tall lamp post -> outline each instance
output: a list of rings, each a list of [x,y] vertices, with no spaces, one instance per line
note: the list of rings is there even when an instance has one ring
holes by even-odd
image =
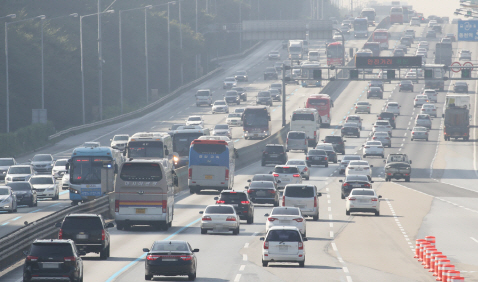
[[[85,100],[84,73],[84,69],[83,48],[83,27],[82,23],[84,18],[86,17],[98,15],[98,13],[93,13],[95,14],[83,15],[85,16],[80,16],[80,50],[81,64],[81,68],[82,98],[82,112],[83,124],[87,123],[86,122],[85,115]],[[101,14],[110,13],[114,13],[114,10],[106,10],[108,11],[101,12]]]
[[[35,19],[43,19],[46,17],[43,15],[25,19],[13,22],[6,22],[5,25],[5,53],[6,59],[5,63],[6,69],[6,101],[7,123],[7,133],[10,132],[10,125],[9,104],[9,79],[8,58],[8,25],[11,24],[23,22]],[[5,17],[15,18],[17,16],[13,14]]]
[[[43,109],[45,108],[44,103],[44,27],[45,17],[41,18],[41,108]],[[51,20],[63,18],[68,17],[78,17],[78,13],[71,13],[73,14],[62,16],[55,17],[48,20],[52,21]]]

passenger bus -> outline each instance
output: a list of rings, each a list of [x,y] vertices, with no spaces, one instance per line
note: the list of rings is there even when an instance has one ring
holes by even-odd
[[[301,83],[302,87],[314,86],[318,87],[322,86],[321,80],[313,80],[314,77],[313,74],[314,69],[318,69],[321,65],[320,62],[303,62],[301,66],[301,76],[302,80]]]
[[[195,139],[191,144],[189,154],[188,177],[188,184],[191,194],[198,193],[202,190],[212,189],[220,191],[225,190],[232,189],[234,184],[235,164],[234,142],[228,142],[224,140],[203,140]]]
[[[372,37],[372,41],[374,42],[378,42],[380,43],[380,47],[383,51],[383,49],[388,49],[389,47],[389,34],[388,30],[384,29],[378,29],[376,30],[375,30]]]
[[[366,17],[363,17],[359,18],[355,18],[353,22],[354,32],[354,37],[368,37],[368,20]]]
[[[328,44],[326,48],[327,60],[327,64],[328,66],[333,65],[344,65],[345,62],[343,60],[345,51],[342,42],[335,42]]]
[[[331,107],[333,107],[333,102],[328,94],[313,94],[307,99],[306,104],[306,108],[312,108],[317,109],[318,112],[320,116],[320,122],[323,127],[330,127],[331,119]]]
[[[410,21],[409,15],[409,11],[408,7],[404,6],[402,6],[403,12],[403,22],[407,22],[406,23]]]
[[[192,141],[202,136],[210,136],[210,130],[197,125],[191,125],[189,126],[181,126],[173,131],[173,150],[177,155],[174,160],[174,164],[176,168],[188,165],[189,159],[189,152],[190,146]]]
[[[271,120],[270,116],[269,107],[265,106],[249,106],[245,108],[242,116],[244,139],[259,138],[265,138],[271,135],[271,126],[270,122]]]
[[[360,57],[373,57],[373,52],[369,49],[361,49],[357,51],[355,55],[355,58]],[[372,73],[373,71],[373,69],[359,69],[359,71],[363,71],[362,70],[367,73]]]
[[[168,159],[171,163],[172,168],[173,151],[172,140],[170,135],[166,132],[139,132],[130,137],[128,141],[127,146],[125,150],[125,155],[127,158],[140,159]]]
[[[376,14],[375,9],[371,8],[364,8],[361,12],[360,17],[366,17],[368,20],[368,25],[371,26],[375,26],[375,20]]]
[[[376,42],[366,42],[363,47],[363,49],[368,49],[372,51],[374,57],[375,56],[380,56],[380,51],[381,53],[380,47],[380,43]]]
[[[403,24],[404,20],[403,12],[403,8],[401,7],[392,7],[390,11],[390,24],[394,24],[396,23]]]
[[[108,192],[113,192],[113,187],[115,170],[123,161],[123,157],[119,151],[108,147],[83,147],[74,149],[71,157],[66,165],[66,169],[70,171],[70,184],[69,193],[72,206],[82,202],[92,200],[99,197]],[[102,173],[103,167],[106,173],[103,177],[106,176],[103,182],[106,184],[102,186]]]
[[[133,159],[122,164],[116,177],[115,182],[115,220],[118,230],[129,230],[132,225],[149,225],[156,229],[165,230],[172,226],[174,206],[174,186],[173,175],[170,168],[164,166],[167,162],[157,159],[143,160],[145,159]]]
[[[305,132],[309,148],[310,147],[315,147],[320,139],[320,135],[319,130],[321,124],[320,123],[321,119],[316,108],[300,108],[293,111],[291,118],[290,125],[290,131],[301,131]]]

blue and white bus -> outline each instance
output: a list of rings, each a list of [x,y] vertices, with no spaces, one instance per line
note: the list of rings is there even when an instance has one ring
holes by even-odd
[[[235,163],[235,155],[233,142],[222,140],[202,140],[196,139],[191,142],[189,154],[188,177],[188,184],[191,194],[210,189],[220,191],[230,189],[232,189],[234,183]]]
[[[113,188],[115,168],[122,163],[123,158],[120,152],[109,147],[82,147],[73,149],[72,156],[67,165],[70,173],[70,186],[69,190],[70,194],[70,199],[73,205],[86,201],[94,199],[99,197]],[[102,187],[102,168],[105,168],[107,177],[108,178],[104,180],[109,184]]]

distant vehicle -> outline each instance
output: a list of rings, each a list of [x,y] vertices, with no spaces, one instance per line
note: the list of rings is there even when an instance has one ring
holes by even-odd
[[[306,216],[312,217],[314,221],[319,221],[319,199],[322,195],[322,193],[318,192],[316,185],[298,184],[291,184],[286,186],[283,193],[282,206],[285,207],[299,207],[303,215]]]
[[[275,226],[292,226],[297,227],[300,231],[303,237],[307,236],[306,235],[306,221],[299,208],[295,207],[274,207],[270,213],[264,214],[267,218],[266,225],[266,233],[270,229]]]
[[[65,173],[67,174],[64,174],[61,180],[62,186],[62,190],[69,190],[70,183],[69,178],[70,180],[70,176],[69,173]]]
[[[369,102],[365,101],[359,101],[353,106],[355,106],[355,110],[354,113],[364,112],[370,114],[371,112],[371,104]]]
[[[445,37],[450,39],[452,41],[450,42],[455,42],[456,40],[456,38],[455,34],[451,33],[447,33]]]
[[[271,51],[270,53],[269,51],[268,58],[270,60],[280,60],[281,58],[279,51]]]
[[[316,149],[325,151],[327,155],[328,161],[332,163],[337,163],[338,161],[337,153],[336,152],[334,146],[333,148],[333,144],[325,143],[320,143],[314,148]]]
[[[241,121],[242,114],[238,113],[230,113],[227,118],[226,121],[226,123],[230,126],[242,126],[242,119]]]
[[[345,122],[346,123],[353,123],[357,124],[361,131],[362,129],[362,123],[363,119],[358,115],[350,115],[346,117]]]
[[[363,47],[363,49],[368,49],[372,51],[373,56],[380,56],[380,43],[378,42],[366,42]]]
[[[303,49],[303,41],[301,40],[290,40],[289,42],[288,49],[289,55],[289,59],[293,60],[302,59]]]
[[[234,90],[238,92],[242,100],[243,101],[247,101],[247,92],[246,88],[242,87],[234,87],[230,90]]]
[[[367,18],[368,17],[358,17],[360,18],[355,18],[353,22],[354,33],[354,37],[368,37],[368,30],[369,22]]]
[[[431,103],[432,102],[437,102],[438,100],[437,95],[438,97],[438,94],[436,90],[432,89],[424,89],[422,93],[422,94],[427,96]]]
[[[110,140],[111,144],[110,145],[113,149],[117,149],[122,151],[125,150],[126,147],[129,139],[129,135],[125,134],[119,134],[121,135],[116,135],[111,139]]]
[[[223,231],[232,231],[233,235],[238,235],[240,231],[240,220],[239,216],[232,205],[225,205],[219,204],[217,205],[211,205],[207,206],[205,210],[200,212],[202,215],[200,226],[201,234],[207,234],[208,231],[212,231],[216,230]]]
[[[174,135],[174,131],[180,127],[185,126],[185,124],[174,124],[169,128],[167,129],[169,130],[168,133],[171,137],[172,136]]]
[[[101,146],[100,143],[101,142],[84,142],[82,146],[83,147],[96,148]]]
[[[334,148],[337,153],[345,154],[345,147],[344,142],[345,144],[346,140],[344,140],[342,136],[331,135],[327,135],[322,141],[325,143],[329,143],[333,145]]]
[[[6,184],[6,186],[10,187],[13,192],[13,194],[16,198],[16,205],[27,205],[30,207],[36,207],[38,204],[38,198],[37,192],[32,186],[29,182],[23,181],[17,181],[19,182],[14,182]],[[7,201],[1,205],[7,205],[10,203]],[[0,190],[1,188],[3,186],[0,186]],[[1,198],[1,194],[0,197]]]
[[[40,198],[50,198],[53,200],[58,200],[59,198],[59,185],[51,175],[33,175],[29,180],[29,182],[34,190],[36,191],[36,195]]]
[[[271,135],[271,128],[270,123],[271,119],[270,117],[269,108],[265,106],[248,106],[244,111],[242,116],[244,137],[245,139],[258,138],[265,138]]]
[[[15,159],[16,158],[0,158],[0,179],[3,180],[4,180],[8,170],[10,166],[16,165],[17,163]]]
[[[391,181],[392,178],[397,179],[395,180],[403,179],[407,182],[410,182],[411,172],[411,167],[410,165],[412,162],[406,154],[389,154],[386,160],[384,160],[385,164],[384,173],[385,177],[385,181]]]
[[[248,186],[244,187],[247,189],[247,193],[250,197],[251,201],[258,204],[271,204],[275,207],[279,206],[280,196],[280,192],[276,189],[274,181],[252,181]],[[252,221],[253,223],[253,218]]]
[[[355,188],[362,188],[371,189],[373,181],[372,181],[365,175],[350,174],[346,176],[344,180],[341,179],[338,181],[342,183],[341,188],[341,199],[344,199],[350,195],[351,191]]]
[[[395,118],[395,114],[390,112],[382,112],[378,115],[377,116],[378,120],[388,120],[393,129],[397,128],[396,127]]]
[[[410,21],[410,26],[419,26],[421,25],[421,21],[419,17],[412,17]]]
[[[301,79],[302,77],[301,83],[302,87],[306,87],[310,86],[321,87],[322,85],[322,81],[320,80],[315,79],[314,74],[314,70],[320,67],[322,67],[321,66],[320,62],[303,62],[301,66]]]
[[[367,92],[367,99],[370,99],[371,97],[375,97],[379,99],[383,99],[383,92],[381,88],[379,87],[370,87],[368,91]]]
[[[316,108],[300,108],[292,112],[290,124],[290,131],[302,131],[306,134],[309,147],[315,147],[320,139],[320,131],[319,131],[321,119],[318,112]]]
[[[359,155],[346,155],[344,156],[343,156],[342,160],[339,160],[340,164],[339,169],[339,174],[344,174],[349,162],[352,160],[360,160],[363,158]]]
[[[382,50],[390,48],[389,47],[389,39],[390,35],[387,29],[376,29],[373,33],[372,37],[372,41],[374,42],[378,42],[380,43],[380,47]]]
[[[413,127],[413,129],[411,131],[411,141],[418,140],[423,140],[428,141],[428,129],[425,127]]]
[[[466,82],[462,81],[458,81],[453,84],[453,92],[456,93],[468,93],[468,84]]]
[[[429,38],[436,38],[436,32],[433,30],[429,30],[426,32],[426,36],[424,37]]]
[[[340,66],[344,64],[344,58],[345,52],[344,47],[341,42],[334,42],[332,43],[331,43],[326,46],[327,64],[329,66],[334,65],[338,65]]]
[[[471,59],[471,51],[467,50],[461,50],[459,53],[459,60],[466,60],[470,61]]]
[[[307,165],[306,162],[307,161],[296,159],[292,159],[287,161],[286,165],[291,166],[296,166],[300,172],[302,178],[308,180],[309,180],[310,176],[310,170]]]
[[[383,145],[384,146],[388,146],[386,147],[391,148],[391,140],[390,136],[387,132],[383,131],[381,132],[375,132],[372,137],[372,140],[376,141],[380,141]]]
[[[470,96],[466,95],[458,95],[446,95],[445,110],[443,115],[444,119],[445,117],[443,131],[444,129],[444,137],[445,141],[449,141],[452,137],[456,140],[459,138],[463,138],[464,142],[469,140],[470,132],[469,134],[470,128],[469,123],[470,117]]]
[[[189,162],[189,154],[191,142],[203,136],[210,136],[210,128],[202,128],[198,126],[183,126],[174,131],[172,139],[172,151],[178,155],[174,157],[174,165],[176,169],[183,166],[187,166]]]
[[[254,205],[250,197],[250,193],[246,190],[237,191],[235,190],[224,190],[220,192],[219,197],[215,197],[214,200],[216,200],[216,204],[227,205],[232,205],[236,211],[236,212],[241,220],[246,220],[248,225],[254,223]],[[272,182],[269,187],[275,190]],[[250,184],[253,185],[253,183]]]
[[[396,115],[400,115],[400,110],[401,106],[396,102],[388,102],[385,108],[385,112],[390,112]]]
[[[272,100],[281,102],[281,97],[280,93],[278,89],[269,89],[268,91],[270,92]]]
[[[415,98],[414,103],[414,107],[420,107],[424,104],[430,102],[428,98],[428,96],[424,95],[417,95]]]
[[[363,146],[363,158],[365,158],[368,156],[381,156],[383,159],[384,157],[384,148],[381,142],[379,141],[367,141]]]
[[[404,91],[409,91],[413,92],[414,88],[413,82],[410,80],[402,80],[399,84],[399,92]]]
[[[333,36],[333,40],[337,41],[342,40],[342,34],[339,32],[335,32]]]
[[[333,101],[329,95],[325,94],[314,94],[310,96],[309,97],[306,102],[306,108],[313,108],[317,110],[320,117],[320,125],[323,127],[329,127],[331,122],[331,107],[333,107]]]
[[[261,105],[272,106],[273,102],[272,101],[272,97],[270,92],[268,91],[259,91],[256,97],[256,105]]]
[[[309,150],[306,156],[306,162],[308,167],[309,167],[313,165],[323,165],[328,168],[328,156],[325,150],[319,149],[311,149],[313,150]]]
[[[232,89],[230,88],[235,87],[237,86],[237,82],[235,78],[233,77],[226,77],[223,83],[223,89]]]
[[[229,113],[229,107],[226,101],[224,100],[216,100],[214,102],[211,110],[212,114],[219,113],[217,112],[225,113]],[[186,121],[186,125],[198,125],[203,126],[204,124],[202,117],[199,121],[198,117],[201,118],[198,116],[190,116]],[[237,100],[237,94],[236,96],[236,102]]]
[[[308,60],[311,61],[319,61],[320,57],[319,52],[317,51],[309,51],[308,56]]]
[[[240,105],[241,98],[238,92],[234,90],[228,90],[225,95],[225,97],[224,99],[228,105],[233,103],[237,105]]]
[[[230,138],[228,139],[232,139],[232,130],[229,126],[228,124],[216,124],[212,132],[212,136],[226,136]]]
[[[288,161],[288,157],[285,149],[283,145],[277,144],[267,144],[264,150],[263,151],[261,161],[261,166],[264,166],[268,164],[284,165]],[[279,183],[281,182],[276,182]]]
[[[360,16],[366,18],[367,18],[368,22],[368,26],[375,26],[375,22],[376,14],[375,9],[371,8],[366,8],[362,9]]]
[[[198,90],[195,95],[196,99],[196,106],[199,106],[205,104],[209,106],[213,105],[212,104],[212,91],[209,89],[205,89],[201,90]]]
[[[346,215],[350,215],[351,212],[371,212],[375,214],[375,216],[380,216],[380,200],[381,196],[376,194],[376,192],[372,189],[366,189],[354,188],[346,199]]]
[[[4,179],[5,184],[7,184],[11,182],[22,181],[28,181],[32,175],[36,174],[35,173],[33,169],[30,165],[12,165],[14,166],[10,166],[6,174],[5,175],[5,181]]]
[[[283,188],[291,184],[301,184],[302,182],[302,178],[299,170],[298,167],[294,166],[282,165],[276,165],[272,172],[272,174],[277,180],[281,180],[278,183],[278,189]]]
[[[404,20],[403,8],[401,7],[392,7],[390,11],[390,24],[394,24],[397,23],[401,25],[403,24]]]
[[[418,114],[416,117],[415,122],[415,126],[425,127],[429,129],[431,129],[432,125],[432,121],[431,117],[427,114]]]
[[[248,73],[245,71],[238,71],[234,74],[234,79],[235,77],[236,81],[243,81],[247,82],[248,80]]]
[[[264,80],[267,80],[272,79],[277,80],[278,78],[278,74],[275,68],[273,67],[267,67],[264,72]]]
[[[356,123],[346,123],[342,126],[341,131],[341,135],[342,137],[349,136],[354,136],[358,138],[360,137],[360,128],[358,124]]]
[[[286,152],[288,152],[291,150],[303,150],[304,153],[307,153],[308,150],[307,137],[306,133],[302,131],[292,131],[292,130],[288,132],[286,142]]]
[[[362,160],[353,160],[351,161],[350,161],[345,171],[345,175],[346,177],[350,175],[364,175],[368,177],[369,181],[372,181],[372,171],[373,165],[368,164],[368,161]]]
[[[444,69],[445,65],[443,64],[425,64],[424,66],[424,70],[431,70],[433,74],[433,79],[425,80],[425,89],[434,89],[440,91],[444,91],[444,82],[443,78],[445,77],[446,73]]]
[[[32,165],[34,171],[38,173],[51,173],[53,166],[54,163],[53,158],[51,154],[36,154],[31,160],[31,167]]]
[[[0,186],[0,211],[6,211],[9,213],[17,212],[17,200],[16,196],[13,191],[9,186]]]
[[[267,267],[270,262],[292,262],[299,263],[299,267],[305,267],[305,258],[304,241],[307,241],[307,238],[301,236],[300,231],[297,227],[289,226],[275,226],[270,228],[264,237],[260,237],[260,240],[264,241],[262,248],[262,266]],[[285,251],[281,251],[280,247],[285,247]]]

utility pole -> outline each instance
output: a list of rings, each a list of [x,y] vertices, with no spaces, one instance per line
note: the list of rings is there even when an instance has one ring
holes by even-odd
[[[291,69],[291,67],[284,64],[282,64],[282,127],[285,127],[286,125],[286,88],[285,77],[286,69]]]
[[[98,50],[99,72],[99,117],[101,121],[103,118],[103,96],[102,77],[102,69],[103,65],[102,50],[102,40],[101,21],[101,0],[97,0],[98,26]]]

